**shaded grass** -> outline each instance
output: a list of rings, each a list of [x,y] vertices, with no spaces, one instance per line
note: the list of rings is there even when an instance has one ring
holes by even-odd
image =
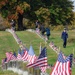
[[[43,48],[45,45],[47,47],[47,51],[48,63],[54,65],[57,59],[58,55],[50,48],[48,44],[52,41],[53,41],[55,45],[59,47],[62,52],[66,55],[70,55],[68,54],[73,53],[73,50],[75,47],[74,48],[75,42],[73,42],[69,43],[68,41],[67,46],[68,47],[64,48],[63,49],[62,44],[63,42],[61,38],[61,31],[51,31],[51,34],[50,39],[49,39],[47,44],[45,43],[43,39],[40,38],[35,34],[31,32],[25,31],[17,31],[16,33],[27,48],[29,49],[30,45],[32,45],[35,53],[38,57],[39,53],[40,41]],[[11,51],[15,51],[17,54],[19,47],[19,46],[16,42],[15,40],[9,32],[3,31],[5,32],[1,31],[0,32],[0,65],[1,63],[2,58],[5,58],[5,54],[8,50],[8,52]],[[14,75],[12,74],[16,75],[18,74],[15,74],[10,71],[0,71],[0,75]],[[68,31],[69,37],[68,39],[73,38],[75,38],[74,33],[75,35],[75,31]],[[73,75],[75,75],[75,69],[73,66],[72,71],[73,69],[72,74]],[[47,72],[50,73],[51,71],[52,70],[48,69]],[[74,56],[75,58],[75,55]]]

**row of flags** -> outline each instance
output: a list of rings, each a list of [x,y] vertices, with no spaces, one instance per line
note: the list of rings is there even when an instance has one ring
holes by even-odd
[[[47,51],[46,47],[42,48],[41,53],[40,52],[39,56],[36,56],[35,54],[32,46],[31,45],[29,50],[27,49],[22,50],[18,50],[18,54],[16,55],[15,51],[14,53],[10,52],[6,52],[6,58],[2,60],[3,65],[6,61],[8,63],[10,61],[14,60],[27,61],[28,62],[27,67],[27,68],[31,68],[31,67],[35,68],[39,68],[42,72],[46,72],[47,67],[48,69],[47,56]],[[52,75],[71,75],[72,62],[73,58],[72,60],[73,57],[73,54],[71,54],[65,58],[64,57],[62,52],[59,52],[57,61],[56,62],[53,68],[51,73],[49,74]]]
[[[39,56],[36,56],[35,54],[32,46],[31,45],[29,50],[26,48],[25,48],[22,50],[18,50],[18,54],[16,55],[15,51],[14,53],[12,52],[6,52],[6,59],[5,57],[2,61],[2,64],[7,63],[13,60],[18,60],[26,62],[28,62],[27,67],[28,68],[32,68],[30,67],[37,68],[41,69],[42,72],[46,72],[46,69],[48,68],[47,57],[46,49],[47,51],[46,47],[42,48],[40,46],[40,52]],[[72,62],[73,54],[71,54],[67,57],[66,57],[61,53],[63,52],[59,52],[57,61],[56,62],[51,73],[49,74],[52,75],[71,75]],[[58,49],[54,44],[52,41],[50,44],[50,46],[53,50],[58,51]],[[15,38],[19,39],[17,38],[19,37],[15,37],[17,36],[15,35],[14,34]],[[20,40],[17,41],[20,42]],[[37,31],[38,33],[38,30]]]
[[[53,41],[49,43],[50,48],[58,54],[59,52],[59,48],[55,45]]]
[[[38,56],[35,55],[34,51],[32,46],[31,45],[29,50],[26,48],[25,48],[22,50],[18,50],[18,54],[16,55],[15,51],[14,53],[12,52],[6,52],[6,59],[5,57],[2,61],[2,65],[3,64],[7,63],[11,61],[15,61],[18,60],[19,61],[28,62],[27,67],[28,68],[32,67],[37,68],[38,66],[39,70],[40,68],[42,72],[46,72],[47,66],[48,66],[47,61],[46,48],[45,46],[41,51],[40,55]]]

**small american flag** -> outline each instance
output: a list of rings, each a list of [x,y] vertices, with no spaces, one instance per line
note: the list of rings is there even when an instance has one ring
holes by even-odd
[[[39,66],[42,72],[43,70],[43,73],[46,69],[48,65],[47,62],[46,52],[46,48],[46,47],[42,49],[44,50],[42,50],[40,55],[36,61],[37,62],[35,62],[32,64],[28,64],[27,66],[28,68],[33,67],[38,67]]]
[[[21,52],[20,48],[18,51],[17,60],[22,60]]]
[[[28,52],[25,48],[24,51],[22,58],[22,61],[27,61],[28,57]]]
[[[72,62],[71,60],[72,58],[72,54],[65,59],[64,59],[61,51],[58,56],[58,59],[55,65],[51,74],[49,75],[71,75],[71,70],[70,69],[71,67],[70,66]]]
[[[2,61],[2,65],[4,65],[7,60],[7,58],[3,58]]]
[[[13,54],[12,52],[6,52],[7,61],[5,62],[9,62],[10,61]]]
[[[54,43],[52,42],[50,42],[49,46],[52,48],[54,45]]]
[[[15,52],[14,52],[11,58],[11,60],[16,60],[17,58],[17,56]]]
[[[27,59],[29,63],[29,64],[34,63],[34,62],[37,58],[37,56],[35,54],[32,46],[30,46],[30,48],[28,52],[28,59]]]

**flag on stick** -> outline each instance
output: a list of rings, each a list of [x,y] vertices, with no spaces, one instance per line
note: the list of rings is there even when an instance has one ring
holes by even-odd
[[[48,65],[47,62],[46,49],[46,47],[44,47],[42,51],[41,52],[41,53],[36,61],[37,62],[35,62],[32,64],[28,64],[27,66],[28,68],[33,67],[40,67],[41,71],[45,71]]]
[[[22,57],[22,61],[28,61],[28,52],[25,48],[24,51],[24,53]]]
[[[22,60],[21,52],[20,48],[18,51],[17,60]]]
[[[51,74],[49,75],[71,75],[71,70],[72,62],[73,54],[70,54],[68,57],[67,56],[65,60],[63,57],[62,52],[60,52],[58,56],[57,62],[56,63]]]
[[[34,62],[37,58],[37,56],[35,54],[32,46],[30,46],[30,48],[28,52],[28,59],[27,59],[29,63],[29,64],[34,63]]]
[[[16,60],[17,58],[17,56],[15,52],[14,52],[11,58],[11,60]]]
[[[2,66],[6,63],[7,59],[8,58],[4,58],[3,60],[2,58]]]
[[[6,62],[9,62],[10,61],[13,54],[12,52],[6,52],[6,56],[7,60]]]

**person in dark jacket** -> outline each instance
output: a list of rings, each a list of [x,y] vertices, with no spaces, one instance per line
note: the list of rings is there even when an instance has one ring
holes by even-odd
[[[10,25],[11,23],[11,27],[14,31],[15,30],[16,22],[13,20],[11,20]]]
[[[66,28],[64,28],[64,30],[61,35],[61,37],[63,40],[63,47],[66,48],[67,43],[68,33],[66,32]]]
[[[45,30],[46,32],[47,38],[49,41],[50,31],[50,30],[47,26]]]
[[[43,36],[44,36],[45,30],[45,28],[43,24],[41,22],[40,28],[39,28]]]
[[[37,19],[35,23],[35,28],[38,28],[38,26],[40,23]]]

